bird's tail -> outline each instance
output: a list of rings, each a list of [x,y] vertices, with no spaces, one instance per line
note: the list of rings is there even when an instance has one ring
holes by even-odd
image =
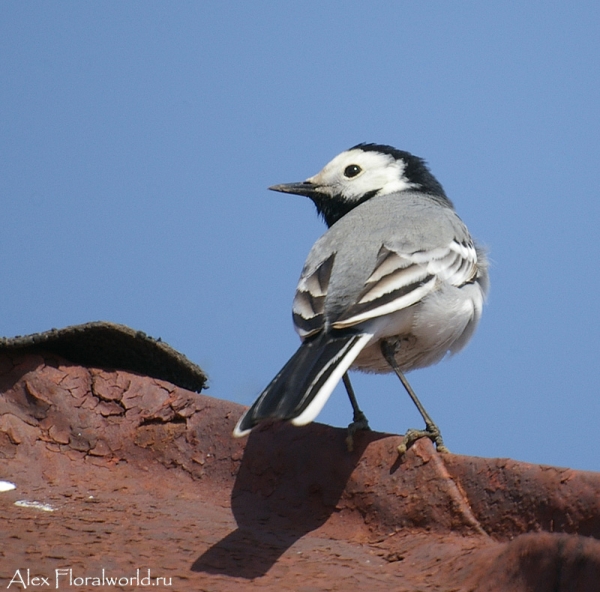
[[[336,385],[372,336],[368,334],[349,334],[338,336],[320,334],[311,339],[305,340],[293,356],[260,395],[256,401],[240,419],[234,430],[234,436],[239,437],[245,436],[260,422],[267,419],[291,420],[294,425],[304,425],[314,420],[323,407]]]

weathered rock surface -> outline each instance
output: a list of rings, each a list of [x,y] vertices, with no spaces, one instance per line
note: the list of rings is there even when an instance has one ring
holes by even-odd
[[[143,589],[149,568],[154,590],[346,590],[543,592],[547,591],[600,591],[600,474],[500,460],[436,454],[429,442],[420,441],[400,460],[395,451],[402,438],[373,432],[359,435],[354,453],[346,452],[344,431],[319,424],[298,428],[278,424],[256,430],[247,440],[233,440],[230,433],[243,408],[237,405],[191,392],[165,381],[124,370],[108,370],[74,364],[52,352],[8,350],[0,353],[0,479],[16,483],[17,489],[0,494],[0,588],[4,589],[15,575],[46,577],[54,590],[58,571],[59,589]],[[128,578],[128,583],[101,585],[102,569],[105,577]],[[25,589],[15,582],[10,589]]]
[[[43,350],[63,357],[76,364],[86,366],[124,369],[152,377],[162,379],[189,390],[199,392],[204,388],[207,378],[203,371],[195,364],[160,339],[155,339],[142,332],[123,325],[104,321],[96,321],[23,336],[9,337],[0,337],[0,353],[19,352],[23,353]]]

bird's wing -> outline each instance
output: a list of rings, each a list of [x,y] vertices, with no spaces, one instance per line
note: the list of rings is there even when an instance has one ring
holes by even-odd
[[[335,329],[347,328],[381,316],[389,314],[417,303],[436,288],[442,282],[459,287],[476,279],[478,273],[476,248],[470,238],[460,239],[454,237],[446,246],[410,252],[405,252],[402,248],[384,244],[380,249],[373,269],[357,299],[332,321],[331,326]]]
[[[292,309],[295,328],[303,339],[319,332],[324,324],[324,312],[325,302],[336,253],[333,253],[313,267],[304,269],[297,287]]]

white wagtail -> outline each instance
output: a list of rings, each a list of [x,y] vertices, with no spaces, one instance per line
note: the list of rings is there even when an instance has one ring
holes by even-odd
[[[343,380],[354,411],[353,423],[349,427],[349,448],[355,430],[369,428],[366,418],[359,408],[347,374],[350,368],[373,372],[396,372],[425,421],[426,430],[407,430],[400,453],[420,437],[429,437],[441,452],[446,450],[439,430],[420,403],[402,373],[433,364],[463,348],[472,335],[480,318],[488,283],[487,263],[484,253],[477,247],[444,191],[421,158],[386,145],[360,144],[337,156],[316,175],[303,182],[272,186],[271,190],[308,196],[330,229],[312,246],[301,274],[293,304],[293,322],[303,342],[297,351],[238,422],[233,435],[243,436],[265,419],[288,420],[299,427],[316,419],[339,380]]]

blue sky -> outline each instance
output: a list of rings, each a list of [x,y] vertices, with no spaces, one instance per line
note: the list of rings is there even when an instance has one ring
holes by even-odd
[[[295,350],[298,340],[291,323],[291,299],[307,252],[324,229],[309,199],[266,191],[271,184],[304,180],[340,152],[359,142],[387,143],[425,157],[472,232],[490,251],[492,290],[480,327],[468,348],[447,362],[410,374],[412,384],[456,453],[600,470],[600,307],[599,303],[600,199],[600,5],[596,2],[302,2],[29,2],[5,0],[0,6],[0,278],[0,335],[13,336],[100,319],[122,323],[164,340],[204,368],[210,376],[209,395],[249,405]],[[398,433],[422,423],[396,379],[390,376],[355,375],[356,393],[375,430]],[[318,420],[343,427],[352,419],[345,393],[339,388]]]

